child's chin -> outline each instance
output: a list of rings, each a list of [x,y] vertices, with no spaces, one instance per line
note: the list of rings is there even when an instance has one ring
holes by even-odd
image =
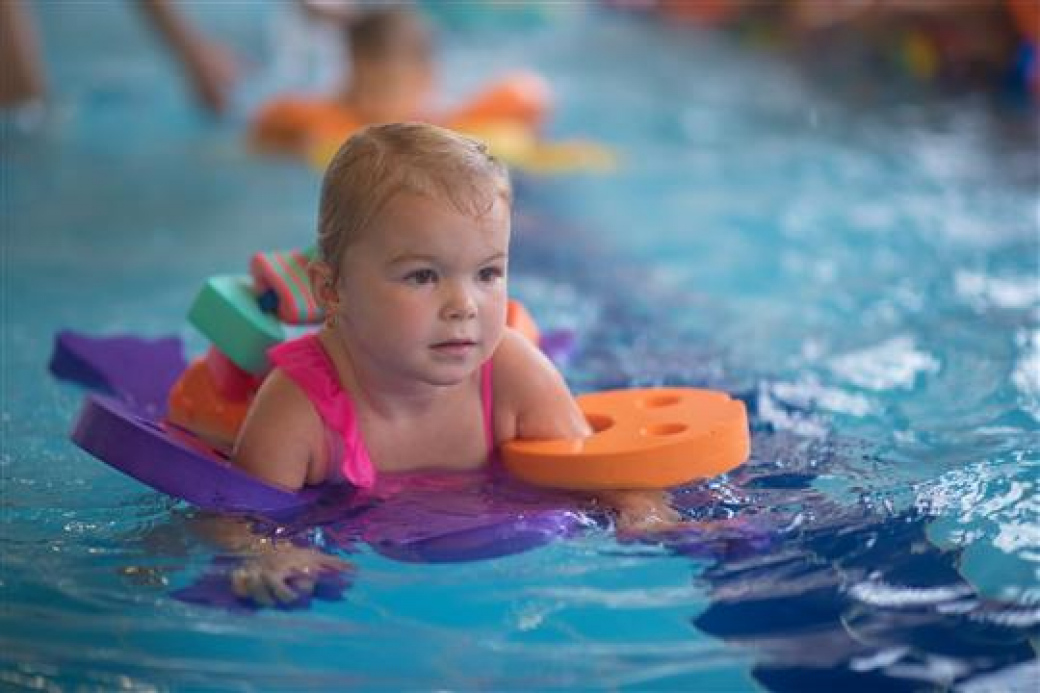
[[[443,387],[456,385],[468,379],[475,371],[478,366],[468,363],[460,364],[445,365],[441,364],[434,368],[426,369],[423,375],[426,382],[432,385]]]

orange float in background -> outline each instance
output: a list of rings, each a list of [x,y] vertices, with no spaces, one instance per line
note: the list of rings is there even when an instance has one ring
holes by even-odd
[[[507,305],[507,311],[506,324],[518,332],[536,346],[539,346],[541,341],[541,333],[534,319],[524,305],[520,302],[511,298]]]
[[[544,79],[534,73],[521,71],[510,74],[480,92],[456,110],[439,114],[416,114],[415,118],[438,124],[484,141],[493,155],[508,165],[536,174],[547,174],[578,171],[607,172],[617,167],[617,157],[610,149],[590,141],[548,142],[541,140],[538,133],[551,107],[551,91]],[[326,95],[283,95],[260,107],[251,123],[250,138],[261,149],[284,153],[304,159],[318,170],[324,170],[345,140],[368,123],[344,103]]]
[[[250,126],[251,140],[264,148],[301,153],[318,142],[330,141],[341,142],[366,124],[333,98],[322,96],[285,95],[269,102],[259,109]]]
[[[251,124],[251,139],[261,147],[285,150],[302,154],[309,148],[316,148],[323,151],[312,153],[312,157],[330,159],[332,154],[323,150],[331,149],[333,153],[349,136],[369,123],[362,119],[347,105],[330,96],[318,95],[286,95],[273,99],[258,110]],[[504,126],[520,127],[526,132],[532,132],[540,126],[548,111],[551,99],[549,87],[542,78],[532,73],[520,72],[508,76],[479,93],[470,101],[455,112],[445,116],[423,117],[417,113],[416,119],[426,120],[464,131],[481,130],[487,127]]]
[[[444,119],[449,126],[465,130],[469,127],[478,127],[482,124],[507,122],[521,124],[532,129],[539,129],[551,107],[551,91],[545,80],[536,74],[528,72],[516,72],[505,77],[500,81],[474,96],[468,103]]]
[[[612,391],[582,395],[576,399],[594,431],[593,436],[578,440],[519,440],[506,443],[501,450],[506,469],[519,478],[537,486],[578,490],[634,489],[662,489],[729,472],[747,460],[750,450],[750,439],[746,409],[744,403],[718,391],[682,388],[653,388]]]

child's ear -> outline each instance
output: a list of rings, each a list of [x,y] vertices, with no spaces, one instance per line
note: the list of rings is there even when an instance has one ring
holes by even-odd
[[[336,288],[332,269],[324,260],[314,260],[308,266],[307,270],[313,294],[325,312],[335,308],[339,302],[339,298]]]

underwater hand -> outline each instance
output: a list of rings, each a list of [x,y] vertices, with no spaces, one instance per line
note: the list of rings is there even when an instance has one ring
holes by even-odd
[[[682,522],[682,517],[676,509],[671,506],[667,492],[654,490],[644,491],[612,491],[604,499],[616,510],[615,530],[621,534],[668,531],[677,528]]]
[[[249,558],[231,574],[231,582],[234,593],[241,598],[250,598],[264,606],[287,604],[312,593],[317,582],[323,574],[343,572],[353,567],[350,562],[309,547],[301,547],[290,544],[273,545],[265,553]]]

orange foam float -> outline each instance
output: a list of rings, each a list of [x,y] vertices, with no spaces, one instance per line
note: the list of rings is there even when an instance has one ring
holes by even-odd
[[[651,388],[609,391],[578,396],[577,401],[594,431],[590,437],[578,440],[515,440],[502,447],[503,462],[511,473],[524,481],[538,486],[577,490],[633,489],[663,489],[726,473],[746,461],[751,449],[746,409],[743,402],[718,391],[683,388]]]
[[[233,446],[239,429],[248,411],[252,398],[234,399],[227,397],[219,390],[204,356],[193,361],[172,388],[169,395],[167,417],[170,422],[193,433],[219,448],[229,449]]]

